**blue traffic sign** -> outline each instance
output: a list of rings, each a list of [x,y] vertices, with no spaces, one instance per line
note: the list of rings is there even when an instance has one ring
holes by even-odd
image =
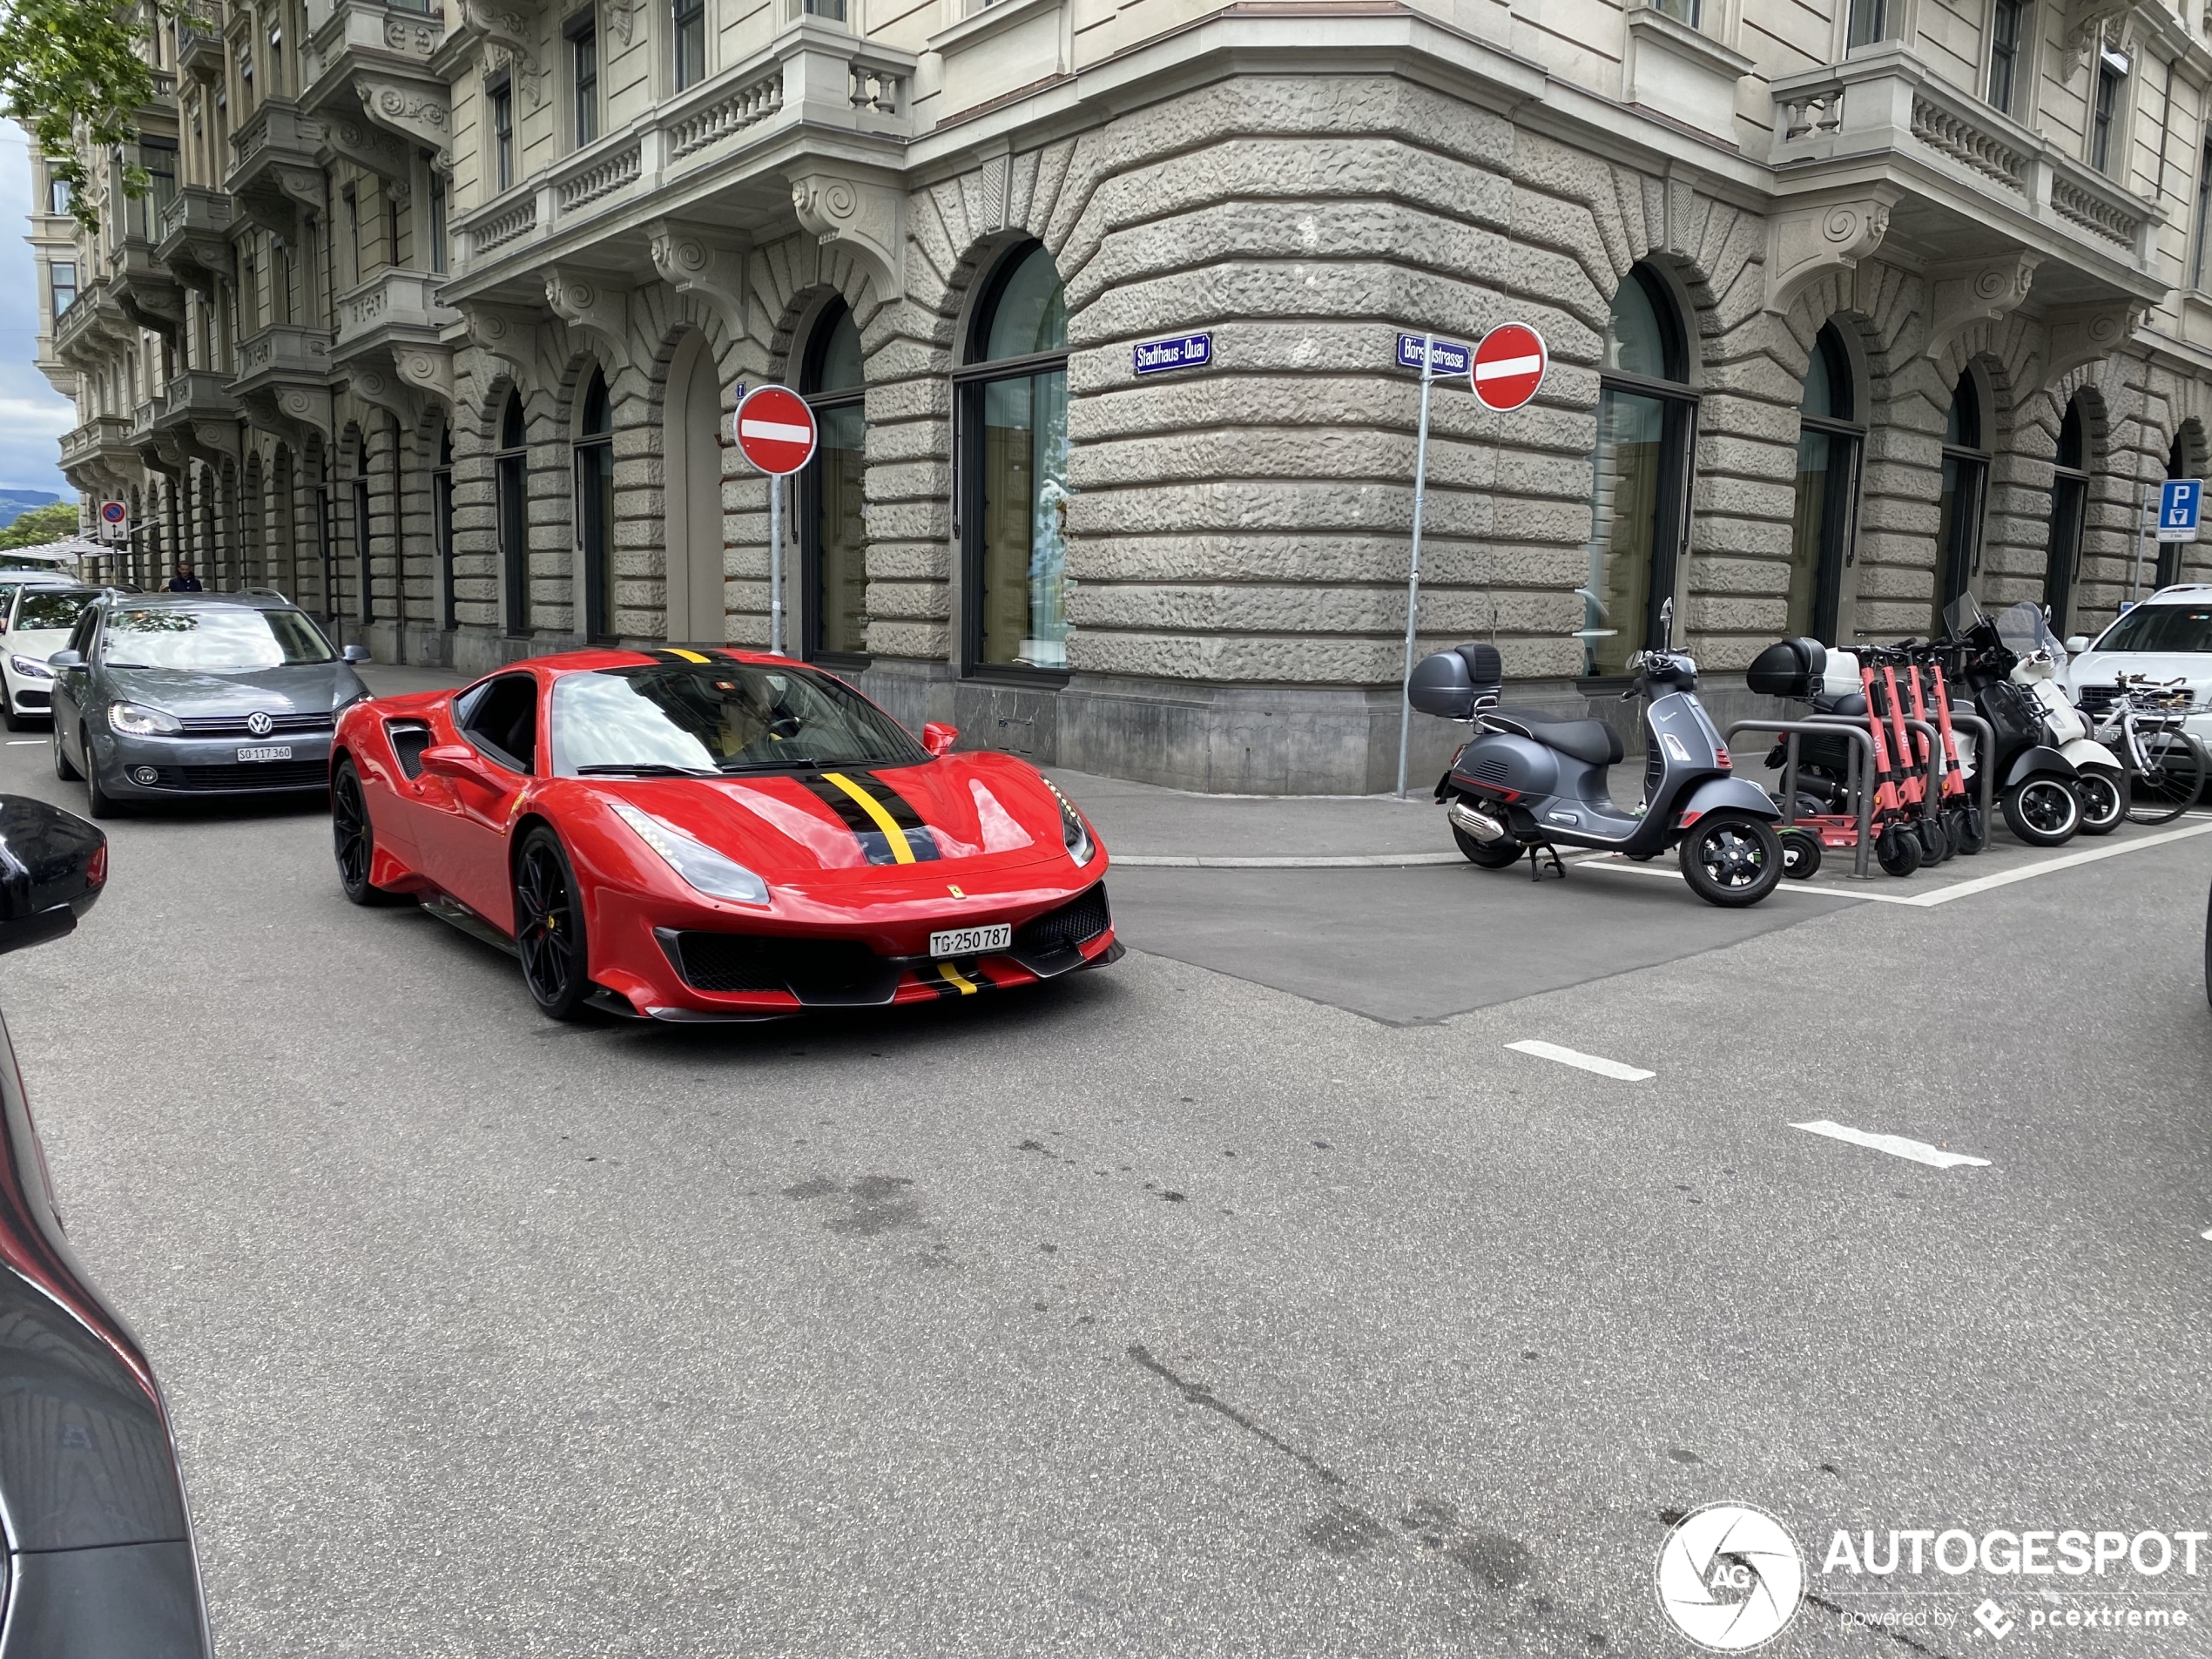
[[[2201,480],[2171,479],[2163,482],[2161,491],[2156,539],[2160,541],[2186,542],[2197,540],[2203,487]]]
[[[1473,348],[1466,344],[1437,337],[1434,341],[1431,374],[1440,376],[1470,376],[1472,369]],[[1423,368],[1424,335],[1399,334],[1397,339],[1397,366],[1418,371]]]
[[[1208,365],[1211,358],[1211,334],[1196,334],[1170,339],[1139,343],[1134,347],[1134,371],[1140,375]]]

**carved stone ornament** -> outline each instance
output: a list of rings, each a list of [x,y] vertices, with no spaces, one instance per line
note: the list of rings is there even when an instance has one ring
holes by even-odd
[[[841,246],[853,253],[871,273],[880,300],[894,301],[903,296],[903,231],[904,192],[895,187],[821,170],[792,174],[792,203],[800,224],[825,246]]]
[[[2063,13],[2060,51],[2067,76],[2078,71],[2107,33],[2117,35],[2128,13],[2128,0],[2073,0]]]
[[[410,178],[409,151],[398,138],[364,120],[340,115],[324,123],[325,138],[341,157],[387,179],[404,181]]]
[[[2025,250],[2017,250],[1998,258],[1930,267],[1928,276],[1932,294],[1932,323],[1925,355],[1939,362],[1959,337],[1979,322],[2002,320],[2026,299],[2041,255]]]
[[[553,266],[543,272],[548,307],[572,330],[585,336],[606,362],[621,362],[624,358],[629,288],[597,274]]]
[[[2045,389],[2048,389],[2075,368],[2114,354],[2127,344],[2143,311],[2141,302],[2132,299],[2054,309],[2046,320],[2048,354],[2040,380]]]
[[[492,68],[509,67],[523,80],[532,108],[543,104],[543,79],[546,71],[535,55],[536,29],[530,17],[485,3],[485,0],[458,0],[464,27],[482,38],[491,49]]]
[[[642,8],[642,0],[603,0],[603,6],[610,30],[624,46],[632,43],[635,17]]]
[[[455,378],[451,350],[443,345],[405,345],[394,347],[395,365],[402,381],[451,406],[455,395]]]
[[[522,308],[479,300],[462,300],[459,304],[470,343],[507,367],[518,380],[529,381],[536,377],[538,316]]]
[[[1807,287],[1831,273],[1850,274],[1881,245],[1898,192],[1881,190],[1860,199],[1777,212],[1770,220],[1766,264],[1767,309],[1777,314],[1785,314]]]
[[[384,33],[386,46],[390,51],[427,61],[440,43],[444,30],[440,25],[425,18],[411,18],[393,12],[386,17]]]
[[[365,75],[357,75],[354,84],[369,119],[393,133],[433,152],[435,166],[449,173],[452,167],[452,123],[448,94],[443,86],[435,87]]]
[[[649,252],[658,276],[679,294],[694,296],[714,308],[732,338],[744,334],[745,243],[741,235],[683,221],[662,219],[649,226]]]
[[[204,454],[236,461],[241,458],[241,447],[238,427],[233,421],[196,420],[191,424],[192,444]]]

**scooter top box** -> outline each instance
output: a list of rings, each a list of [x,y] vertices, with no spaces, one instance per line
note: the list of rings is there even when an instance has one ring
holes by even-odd
[[[1756,693],[1790,698],[1807,698],[1822,691],[1827,651],[1818,641],[1803,637],[1783,639],[1762,651],[1748,667],[1745,677],[1748,688]]]

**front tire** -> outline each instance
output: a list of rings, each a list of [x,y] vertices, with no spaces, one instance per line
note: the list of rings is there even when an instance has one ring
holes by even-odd
[[[2066,844],[2077,833],[2082,815],[2080,798],[2071,785],[2061,779],[2035,775],[2004,792],[2001,805],[2007,826],[2017,839],[2031,846],[2053,847]]]
[[[88,816],[94,819],[110,819],[120,815],[120,804],[102,788],[98,777],[98,759],[90,742],[89,734],[80,728],[80,743],[85,755],[84,779]]]
[[[1722,811],[1702,817],[1683,840],[1679,855],[1682,871],[1691,889],[1704,901],[1723,907],[1743,907],[1756,904],[1769,895],[1782,879],[1784,865],[1784,849],[1773,826],[1765,820],[1741,812]]]
[[[52,764],[57,779],[64,782],[78,782],[82,775],[67,756],[61,727],[57,722],[51,727],[50,738]]]
[[[19,715],[12,707],[12,697],[0,687],[0,722],[10,733],[27,729],[28,722],[25,717]]]
[[[1909,877],[1921,867],[1925,853],[1919,838],[1910,829],[1893,825],[1882,830],[1876,837],[1875,850],[1878,861],[1887,874],[1898,878]]]
[[[2122,775],[2106,768],[2083,769],[2077,786],[2082,806],[2079,833],[2097,838],[2112,833],[2125,819],[2130,796],[2128,783]]]
[[[1787,879],[1797,880],[1808,880],[1818,872],[1824,859],[1822,844],[1817,835],[1808,831],[1783,831],[1778,837],[1783,848],[1784,874]]]
[[[1451,828],[1457,847],[1468,860],[1480,867],[1495,870],[1509,868],[1518,863],[1524,851],[1522,846],[1510,835],[1493,843],[1484,843],[1454,825]]]
[[[1986,841],[1986,829],[1979,806],[1969,804],[1948,808],[1945,814],[1947,833],[1957,854],[1973,856],[1983,850]]]
[[[525,837],[515,864],[516,941],[525,983],[542,1012],[556,1020],[568,1021],[577,1018],[591,989],[588,977],[588,948],[578,886],[557,836],[541,825]]]
[[[408,896],[374,887],[370,880],[374,853],[374,833],[356,768],[349,759],[341,763],[333,781],[332,796],[334,849],[342,890],[350,902],[365,907],[406,903]]]

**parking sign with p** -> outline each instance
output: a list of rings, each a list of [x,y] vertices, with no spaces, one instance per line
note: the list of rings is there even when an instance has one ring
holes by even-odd
[[[2163,482],[2161,491],[2155,539],[2161,542],[2193,542],[2197,539],[2203,488],[2202,481],[2185,479],[2169,479]]]

